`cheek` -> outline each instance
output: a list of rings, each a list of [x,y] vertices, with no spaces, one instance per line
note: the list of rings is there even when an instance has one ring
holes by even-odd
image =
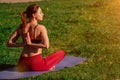
[[[43,16],[41,15],[37,15],[36,19],[37,17],[37,20],[42,20],[43,18]]]

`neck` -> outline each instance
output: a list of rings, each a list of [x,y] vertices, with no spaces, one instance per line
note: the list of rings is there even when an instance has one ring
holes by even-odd
[[[38,24],[36,19],[32,19],[31,18],[30,23],[32,26],[36,26]]]

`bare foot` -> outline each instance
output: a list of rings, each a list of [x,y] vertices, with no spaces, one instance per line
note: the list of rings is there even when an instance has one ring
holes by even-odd
[[[55,66],[54,66],[49,69],[51,71],[53,71],[55,68]]]

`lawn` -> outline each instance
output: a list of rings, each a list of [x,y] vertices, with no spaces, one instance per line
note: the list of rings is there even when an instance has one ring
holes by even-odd
[[[75,66],[70,68],[66,68],[59,71],[51,72],[36,76],[22,79],[20,80],[120,80],[120,30],[119,32],[120,26],[120,1],[118,0],[44,0],[40,2],[18,3],[0,3],[0,64],[6,64],[15,65],[19,59],[22,48],[9,48],[5,45],[9,37],[12,33],[18,26],[21,22],[19,14],[22,11],[24,11],[26,7],[30,4],[36,3],[39,4],[45,14],[44,19],[40,24],[44,24],[47,28],[51,46],[48,50],[44,49],[43,54],[43,56],[46,56],[53,52],[57,50],[64,49],[67,55],[78,56],[82,57],[87,58],[87,61]],[[21,41],[21,39],[18,40]]]

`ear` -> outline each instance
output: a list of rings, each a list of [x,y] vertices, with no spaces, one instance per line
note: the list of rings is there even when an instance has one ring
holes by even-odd
[[[32,16],[35,17],[37,16],[33,13]]]

